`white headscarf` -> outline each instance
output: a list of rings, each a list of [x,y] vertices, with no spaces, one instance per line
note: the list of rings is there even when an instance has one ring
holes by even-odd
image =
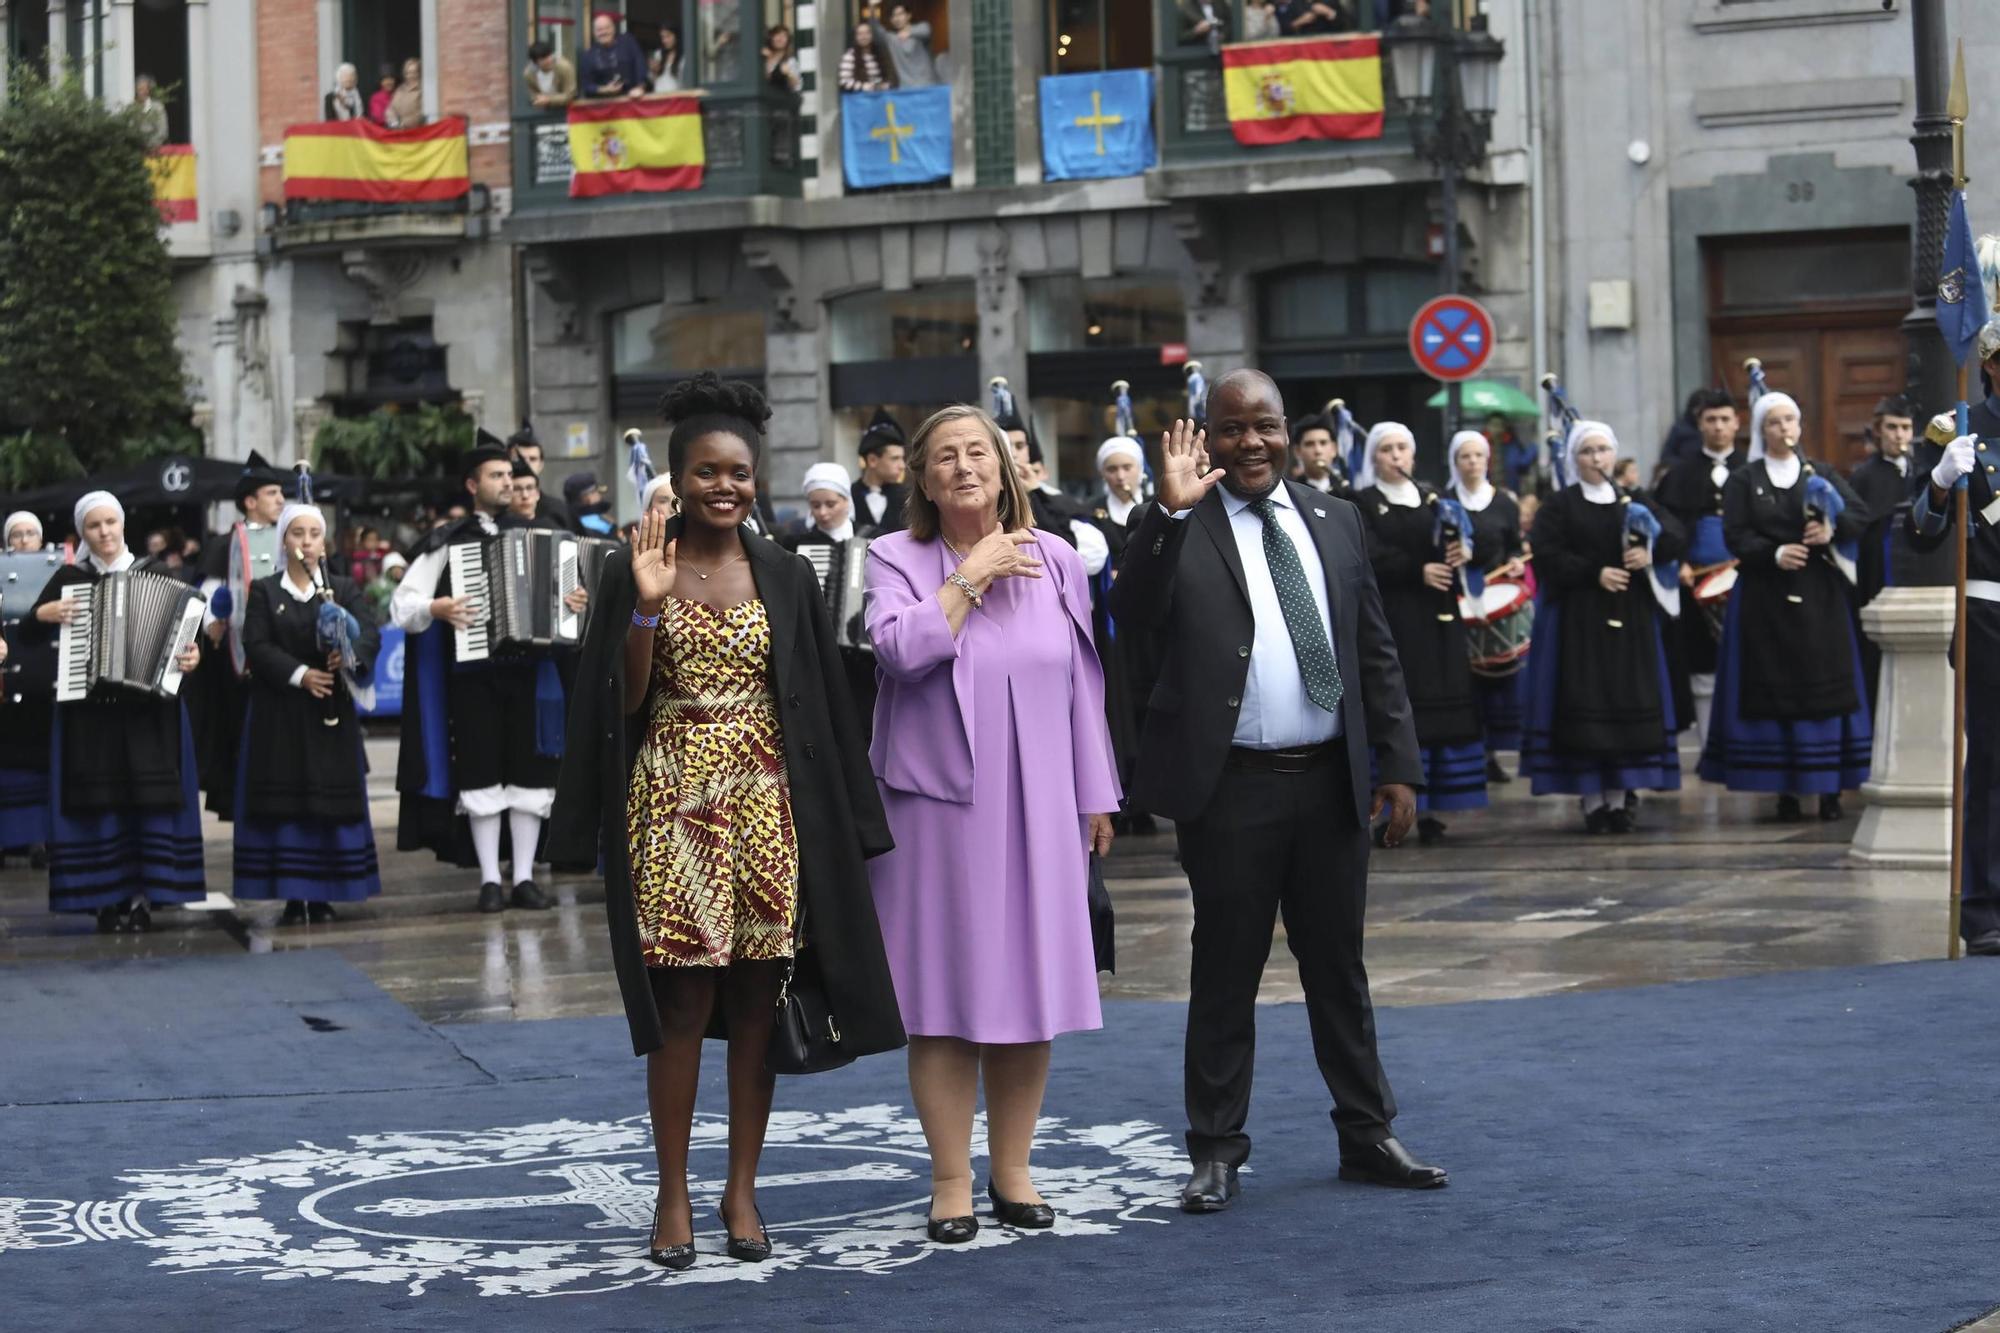
[[[1408,427],[1399,422],[1385,421],[1376,424],[1369,430],[1364,445],[1360,467],[1351,485],[1358,491],[1377,484],[1374,460],[1378,446],[1388,437],[1398,435],[1409,441],[1414,455],[1415,437]]]
[[[1765,457],[1763,429],[1764,421],[1770,410],[1781,405],[1787,405],[1800,414],[1802,426],[1803,416],[1798,404],[1789,394],[1774,390],[1763,393],[1751,407],[1748,461],[1755,462]]]
[[[1108,460],[1120,456],[1129,457],[1143,469],[1144,465],[1143,452],[1138,442],[1127,436],[1120,435],[1108,438],[1099,446],[1096,456],[1096,465],[1100,473]]]
[[[9,544],[17,527],[27,526],[32,528],[38,540],[45,540],[44,529],[39,517],[32,512],[23,510],[10,513],[5,520],[4,528],[0,528],[0,547]]]
[[[122,521],[126,515],[120,501],[110,491],[97,490],[86,493],[78,499],[73,510],[73,523],[78,536],[82,536],[84,523],[89,513],[99,508],[106,507],[113,509]]]
[[[1493,489],[1490,477],[1490,444],[1483,432],[1472,430],[1461,430],[1452,436],[1448,448],[1449,489],[1462,501],[1489,498]],[[1485,490],[1476,496],[1469,496],[1463,485],[1457,466],[1457,457],[1461,447],[1474,442],[1489,445],[1489,476],[1485,484]]]
[[[650,509],[652,501],[659,490],[671,487],[671,478],[665,474],[659,474],[649,480],[642,491],[640,509],[642,514]]]
[[[834,492],[851,503],[852,497],[852,485],[845,468],[838,464],[829,462],[815,463],[807,469],[801,488],[801,495],[808,499],[814,491],[822,490]]]
[[[1584,440],[1593,437],[1603,437],[1610,445],[1615,459],[1620,445],[1614,430],[1605,422],[1593,420],[1579,420],[1573,425],[1565,439],[1564,450],[1564,464],[1565,474],[1573,483],[1583,484],[1577,468],[1576,455]],[[1609,472],[1604,480],[1609,484]]]
[[[292,523],[303,517],[314,517],[322,523],[323,532],[327,527],[324,514],[318,507],[293,501],[287,503],[283,508],[275,526],[278,540],[282,548],[285,535]]]

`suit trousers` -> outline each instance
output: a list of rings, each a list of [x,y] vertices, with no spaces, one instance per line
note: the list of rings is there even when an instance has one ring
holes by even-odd
[[[1342,1143],[1371,1144],[1389,1137],[1395,1101],[1379,1059],[1369,989],[1362,956],[1370,839],[1354,813],[1352,781],[1343,746],[1336,742],[1302,772],[1282,773],[1229,764],[1205,814],[1177,826],[1182,862],[1192,889],[1194,917],[1184,1076],[1190,1158],[1240,1166],[1250,1153],[1247,1123],[1254,1061],[1256,999],[1280,914],[1298,967],[1318,1066],[1335,1104],[1332,1117]]]

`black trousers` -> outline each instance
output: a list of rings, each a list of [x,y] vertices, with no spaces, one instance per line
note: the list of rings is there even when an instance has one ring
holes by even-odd
[[[1991,695],[2000,682],[2000,605],[1973,598],[1968,604],[1968,638],[1964,845],[1960,934],[1967,941],[2000,929],[2000,701]]]
[[[1351,777],[1339,744],[1303,772],[1278,773],[1230,765],[1203,817],[1178,826],[1182,862],[1193,890],[1194,922],[1184,1077],[1191,1159],[1239,1165],[1249,1157],[1248,1115],[1254,1062],[1256,998],[1280,914],[1299,970],[1318,1067],[1334,1100],[1333,1120],[1342,1142],[1367,1145],[1388,1138],[1396,1106],[1379,1060],[1369,989],[1362,957],[1370,837],[1354,816]]]
[[[538,662],[507,659],[452,672],[447,683],[453,782],[461,792],[505,784],[525,788],[554,788],[561,760],[542,755],[536,750],[536,681]]]

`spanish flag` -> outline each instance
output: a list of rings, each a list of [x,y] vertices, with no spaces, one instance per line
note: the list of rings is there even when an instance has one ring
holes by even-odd
[[[436,202],[462,198],[470,189],[466,118],[454,115],[417,128],[390,130],[366,120],[298,124],[287,129],[284,144],[284,192],[286,199],[378,203]]]
[[[593,197],[613,194],[700,189],[704,179],[705,151],[699,98],[690,96],[665,96],[573,103],[568,112],[568,139],[573,168],[570,197]]]
[[[147,165],[152,178],[154,200],[162,221],[169,224],[196,221],[198,216],[197,204],[196,156],[192,145],[164,145],[154,151]]]
[[[1382,79],[1380,38],[1370,35],[1317,39],[1294,39],[1227,45],[1222,49],[1227,115],[1239,144],[1264,145],[1307,139],[1368,139],[1382,136],[1385,103]]]

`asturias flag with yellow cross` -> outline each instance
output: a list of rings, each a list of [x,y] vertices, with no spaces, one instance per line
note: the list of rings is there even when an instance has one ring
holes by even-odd
[[[843,172],[848,189],[868,189],[891,185],[921,184],[950,178],[952,171],[951,87],[942,85],[918,88],[841,94]]]
[[[286,130],[283,167],[284,191],[286,199],[397,203],[443,201],[464,197],[470,189],[467,121],[463,116],[449,116],[418,128],[390,130],[365,120],[294,125]]]
[[[1365,139],[1382,137],[1385,106],[1379,37],[1365,36],[1284,40],[1228,45],[1222,49],[1227,114],[1237,141],[1250,146],[1309,139]]]
[[[1147,69],[1123,69],[1042,77],[1039,82],[1044,178],[1050,180],[1106,178],[1139,175],[1156,164],[1156,150],[1152,118],[1152,72]]]
[[[676,95],[573,103],[568,111],[568,136],[573,169],[570,184],[570,197],[701,189],[706,167],[700,98]]]

